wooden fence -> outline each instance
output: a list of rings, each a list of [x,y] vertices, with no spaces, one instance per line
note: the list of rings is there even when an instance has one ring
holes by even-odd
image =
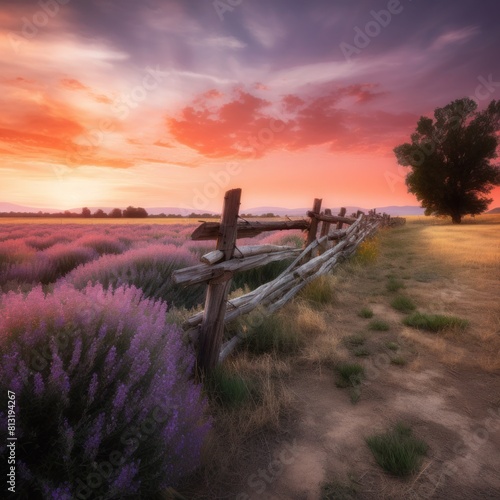
[[[362,211],[347,217],[343,207],[338,215],[333,215],[329,209],[321,211],[322,199],[315,199],[312,210],[307,212],[307,219],[282,221],[247,221],[239,217],[241,189],[226,191],[220,223],[208,222],[202,223],[192,234],[192,240],[205,240],[216,239],[216,249],[201,257],[202,264],[175,271],[172,276],[176,283],[190,285],[204,282],[208,283],[204,310],[188,319],[185,328],[190,340],[198,344],[198,366],[201,371],[207,373],[229,354],[241,339],[238,334],[222,346],[225,324],[261,306],[269,313],[276,311],[290,300],[305,286],[316,278],[327,273],[336,265],[356,250],[360,243],[382,226],[392,226],[406,223],[404,218],[392,218],[386,214],[376,214],[374,210],[365,215]],[[273,262],[289,259],[293,261],[277,278],[238,298],[227,300],[234,272],[252,269]],[[267,231],[299,229],[307,232],[304,249],[273,245],[236,246],[236,238],[251,237]]]

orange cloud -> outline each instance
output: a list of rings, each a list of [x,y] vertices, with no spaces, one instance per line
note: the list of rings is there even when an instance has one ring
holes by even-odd
[[[377,99],[383,93],[374,91],[376,86],[371,84],[358,84],[343,87],[326,85],[312,90],[311,95],[288,94],[274,102],[262,99],[238,88],[227,101],[215,106],[211,99],[206,97],[209,93],[198,96],[175,117],[167,117],[166,123],[171,133],[176,140],[203,155],[214,158],[235,157],[239,158],[262,157],[273,149],[300,150],[313,146],[327,145],[334,151],[365,152],[390,151],[416,123],[417,117],[409,113],[394,113],[364,109],[364,105]],[[277,109],[281,111],[282,118],[278,119]]]

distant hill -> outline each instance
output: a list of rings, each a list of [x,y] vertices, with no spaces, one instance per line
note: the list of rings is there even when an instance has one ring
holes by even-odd
[[[241,209],[239,213],[249,213],[255,215],[260,215],[270,213],[281,216],[305,216],[307,212],[311,208],[298,208],[294,209],[279,207],[257,207],[245,209],[246,208]],[[424,209],[417,206],[384,206],[382,207],[375,207],[378,213],[382,213],[384,212],[392,216],[401,215],[399,216],[412,215],[424,215]],[[347,214],[351,214],[360,210],[366,213],[370,209],[356,206],[346,206]],[[337,214],[341,207],[331,208],[333,214]]]
[[[500,214],[500,207],[495,207],[497,208],[492,209],[485,213],[490,214]]]
[[[22,212],[20,213],[36,212],[34,213],[41,211],[45,213],[60,213],[64,211],[62,210],[48,208],[32,207],[4,202],[0,202],[0,212]]]
[[[285,216],[287,215],[291,217],[304,216],[310,208],[289,208],[273,206],[260,206],[262,207],[241,208],[239,213],[244,214],[260,215],[271,213],[280,216]],[[163,213],[167,215],[172,214],[178,214],[182,216],[187,216],[194,212],[197,213],[204,213],[215,214],[216,212],[210,210],[191,208],[169,207],[144,207],[149,214],[154,216]],[[65,210],[46,208],[32,207],[4,202],[0,202],[0,212],[5,212],[36,213],[40,211],[47,213],[61,213]],[[393,216],[398,215],[402,216],[409,215],[423,215],[425,209],[415,206],[387,206],[383,207],[376,207],[377,212],[381,213],[384,212]],[[368,208],[355,206],[347,206],[347,215],[360,210],[368,213]],[[114,207],[88,207],[92,213],[99,209],[103,210],[105,213],[109,213]],[[82,207],[68,209],[70,212],[81,213]],[[337,214],[340,210],[340,206],[331,208],[333,214]],[[493,210],[487,213],[498,213],[499,208]],[[116,207],[123,209],[127,207]]]

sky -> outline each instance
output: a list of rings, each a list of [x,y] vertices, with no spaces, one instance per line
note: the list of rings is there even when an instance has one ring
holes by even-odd
[[[473,97],[481,110],[493,99],[500,99],[499,0],[369,0],[38,0],[0,0],[0,201],[45,208],[161,206],[220,211],[225,190],[242,187],[242,208],[262,206],[309,207],[314,198],[323,198],[323,206],[357,205],[367,208],[390,205],[418,205],[416,198],[407,192],[404,180],[407,170],[397,164],[392,148],[409,140],[419,117],[462,97]],[[500,188],[492,192],[493,206],[500,206]]]

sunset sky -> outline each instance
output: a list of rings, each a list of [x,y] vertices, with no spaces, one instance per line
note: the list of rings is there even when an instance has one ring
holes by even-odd
[[[33,206],[65,209],[86,206],[175,206],[183,208],[220,210],[224,190],[243,187],[242,207],[269,206],[308,207],[314,197],[322,197],[326,206],[355,205],[366,207],[418,204],[403,184],[406,169],[398,166],[391,149],[409,139],[419,117],[464,96],[475,97],[481,110],[493,99],[500,99],[500,3],[496,0],[471,1],[374,0],[141,0],[0,0],[0,201]],[[500,206],[500,189],[495,189],[493,206]]]

